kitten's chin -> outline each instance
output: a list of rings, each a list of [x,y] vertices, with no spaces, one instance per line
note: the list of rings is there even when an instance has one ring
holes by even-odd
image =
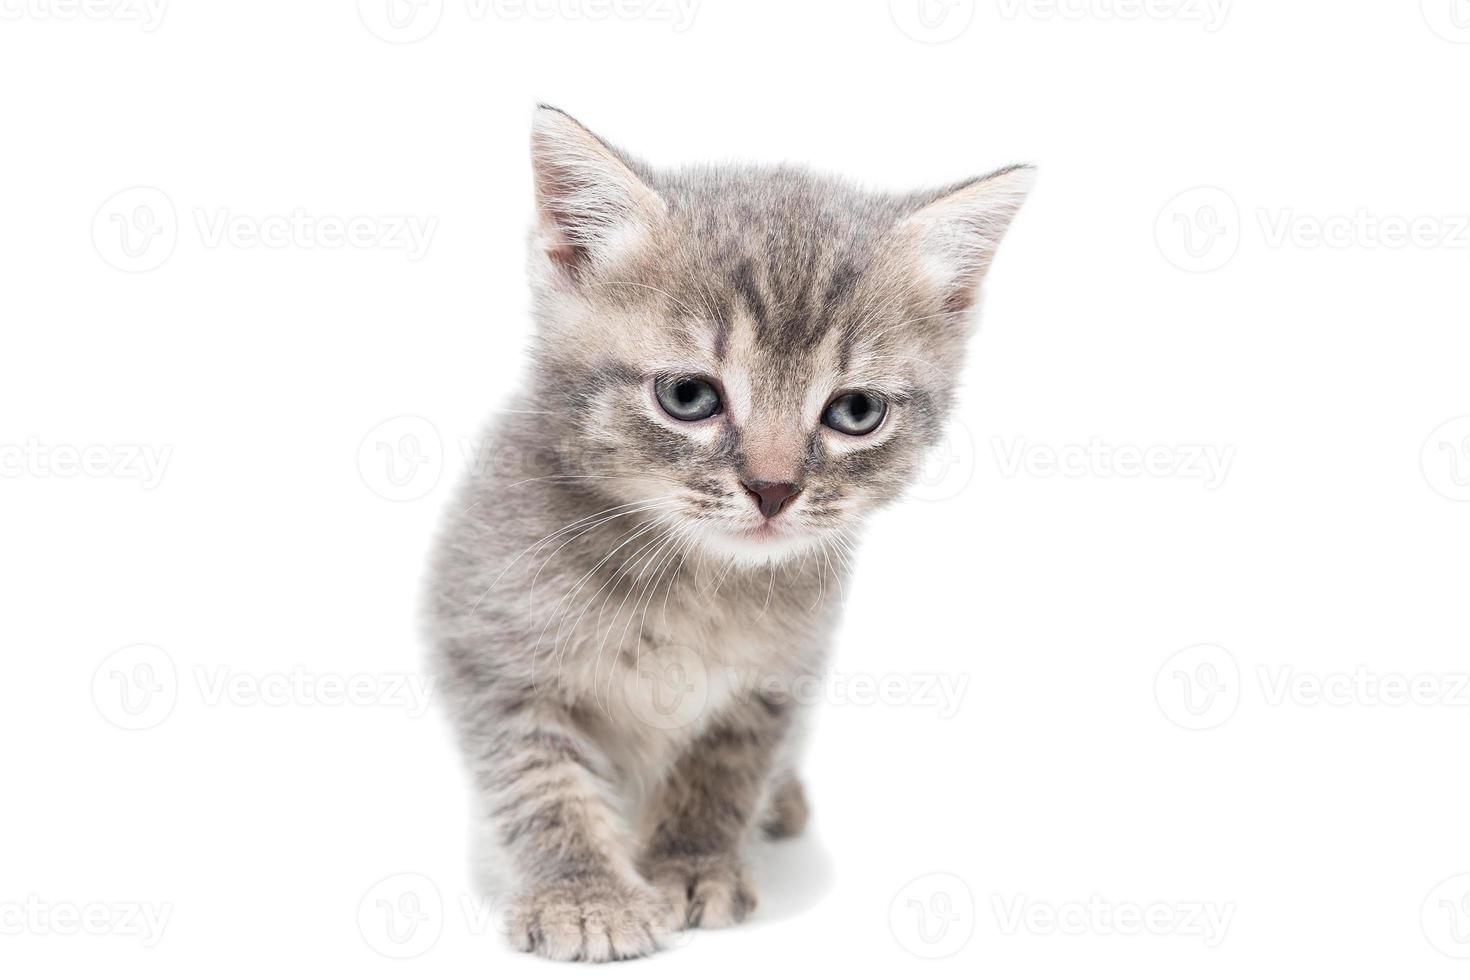
[[[807,533],[771,530],[767,525],[754,531],[730,531],[723,529],[711,529],[700,535],[700,543],[704,549],[714,555],[731,560],[741,565],[756,566],[779,564],[802,556],[817,549],[819,544],[817,536]]]

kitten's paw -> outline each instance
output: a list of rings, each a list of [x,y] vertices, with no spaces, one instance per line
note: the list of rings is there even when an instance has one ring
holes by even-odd
[[[662,939],[672,932],[678,923],[660,894],[642,885],[630,885],[615,879],[594,878],[534,885],[512,902],[508,918],[509,940],[516,949],[563,961],[578,960],[596,962],[636,958],[656,952]]]
[[[726,856],[666,857],[649,862],[648,873],[650,880],[671,906],[676,921],[690,927],[718,928],[732,925],[744,920],[756,905],[756,896],[739,862]]]
[[[769,840],[781,840],[799,835],[807,824],[810,811],[801,782],[794,776],[788,776],[779,783],[771,796],[760,828]]]

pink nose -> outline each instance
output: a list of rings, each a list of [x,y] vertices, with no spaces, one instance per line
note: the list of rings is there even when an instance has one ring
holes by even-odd
[[[763,516],[770,518],[779,513],[787,503],[801,491],[800,486],[787,482],[775,482],[752,480],[742,484],[755,501]]]

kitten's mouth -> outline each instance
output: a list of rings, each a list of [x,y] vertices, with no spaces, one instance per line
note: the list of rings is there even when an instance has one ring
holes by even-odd
[[[815,539],[809,534],[785,521],[765,520],[758,524],[733,527],[727,525],[714,530],[706,536],[706,541],[714,550],[746,563],[761,564],[793,558],[803,553],[813,545]]]
[[[776,526],[774,522],[768,520],[738,532],[738,536],[755,541],[770,541],[784,539],[792,537],[790,530]]]

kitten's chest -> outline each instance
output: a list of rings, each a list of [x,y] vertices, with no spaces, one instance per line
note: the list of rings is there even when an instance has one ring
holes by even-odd
[[[797,677],[820,671],[835,605],[782,594],[753,603],[738,593],[722,602],[717,591],[693,587],[670,596],[668,603],[631,629],[615,655],[583,660],[583,702],[595,704],[599,724],[607,726],[610,738],[627,756],[628,769],[658,772],[675,754],[732,708],[772,690],[791,690]]]

